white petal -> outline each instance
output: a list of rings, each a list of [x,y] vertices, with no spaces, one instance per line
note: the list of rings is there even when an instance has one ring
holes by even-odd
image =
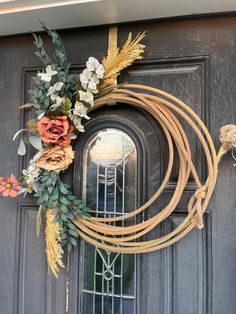
[[[72,139],[76,139],[77,137],[77,135],[75,134],[73,134],[69,137]]]
[[[81,82],[82,87],[86,90],[87,88],[88,83]]]
[[[58,95],[53,93],[53,95],[52,93],[50,97],[52,101],[56,101],[56,100],[58,96]]]
[[[64,84],[63,82],[58,82],[56,83],[55,83],[53,87],[54,87],[55,91],[60,91],[62,88]]]
[[[103,78],[104,74],[104,70],[105,72],[104,67],[102,64],[99,64],[95,72],[96,72],[97,76],[99,79]]]
[[[93,57],[89,57],[88,61],[86,62],[86,66],[90,71],[94,71],[97,67],[99,64],[99,63],[97,59]]]
[[[93,98],[93,94],[90,92],[85,92],[80,90],[79,92],[80,98],[80,100],[84,101],[92,105],[93,105],[94,101]]]
[[[87,115],[87,109],[83,104],[83,103],[76,101],[75,105],[74,114],[76,115],[80,115],[78,116],[83,117],[88,120],[91,118]]]
[[[63,100],[61,97],[57,96],[56,100],[56,104],[58,107],[62,104],[61,103]]]
[[[55,75],[56,73],[57,75],[57,71],[53,71],[51,65],[48,65],[46,68],[46,73],[51,76]]]
[[[46,73],[38,73],[37,76],[38,76],[42,79],[41,80],[48,82],[52,81],[51,80],[51,76]]]
[[[99,92],[98,91],[96,87],[97,87],[97,84],[93,82],[89,82],[87,89],[87,91],[95,94]]]
[[[55,92],[55,88],[52,86],[50,87],[49,87],[47,95],[48,96],[54,93]]]

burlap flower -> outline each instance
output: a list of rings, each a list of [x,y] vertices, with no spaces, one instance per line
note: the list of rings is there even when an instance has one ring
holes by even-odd
[[[59,116],[52,118],[44,117],[39,121],[37,123],[37,130],[43,142],[47,144],[54,144],[58,145],[65,146],[69,145],[71,141],[71,136],[73,131],[73,127],[69,122],[67,118],[67,116]]]
[[[43,152],[39,159],[36,162],[38,166],[39,167],[49,171],[61,171],[67,169],[69,165],[73,162],[74,157],[74,153],[71,146],[70,145],[65,147],[57,146],[47,147]]]
[[[227,151],[233,148],[236,148],[236,125],[232,124],[230,124],[225,126],[220,129],[220,133],[219,137],[223,147],[225,150],[226,151]]]

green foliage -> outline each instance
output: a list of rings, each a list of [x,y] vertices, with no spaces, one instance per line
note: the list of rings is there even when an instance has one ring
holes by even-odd
[[[68,185],[64,184],[60,179],[58,174],[56,172],[43,170],[38,182],[38,190],[34,196],[38,198],[37,203],[40,207],[40,221],[44,218],[47,209],[53,209],[52,213],[55,215],[54,221],[59,223],[62,228],[61,241],[62,247],[66,246],[67,250],[70,251],[73,247],[77,246],[77,240],[78,236],[75,225],[72,223],[75,218],[79,219],[90,216],[89,213],[90,208],[87,208],[85,204],[72,193]]]
[[[50,82],[46,82],[42,80],[38,79],[35,82],[35,87],[31,90],[28,91],[29,94],[34,107],[37,111],[35,113],[39,115],[44,112],[48,113],[49,108],[53,103],[49,96],[47,95],[49,87],[54,85],[57,82],[61,82],[64,84],[60,92],[60,97],[64,97],[73,98],[73,94],[76,87],[76,79],[74,75],[70,75],[69,71],[71,64],[69,63],[63,43],[60,37],[56,31],[52,30],[47,26],[42,23],[42,29],[51,37],[54,48],[54,52],[52,56],[49,56],[45,50],[43,41],[41,37],[33,33],[34,41],[36,48],[35,55],[41,60],[46,68],[49,64],[55,72],[57,70],[57,74],[53,76]],[[64,113],[65,109],[61,107],[61,113],[65,114]]]
[[[46,82],[39,79],[38,78],[35,82],[35,84],[34,89],[28,91],[29,94],[34,107],[36,110],[36,114],[40,114],[43,112],[47,112],[48,109],[51,104],[52,104],[49,97],[47,95],[48,89],[50,86],[50,82]]]

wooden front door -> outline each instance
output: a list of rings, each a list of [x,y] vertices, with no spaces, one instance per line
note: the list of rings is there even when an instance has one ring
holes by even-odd
[[[174,246],[151,254],[132,256],[104,252],[81,241],[78,249],[70,258],[68,301],[66,297],[66,272],[62,270],[59,279],[55,280],[48,272],[46,263],[43,236],[36,238],[35,225],[37,210],[33,197],[11,200],[1,198],[0,211],[0,314],[63,314],[67,309],[70,314],[211,314],[234,314],[236,306],[236,199],[235,195],[236,177],[232,159],[229,155],[223,159],[215,192],[204,218],[205,228],[201,231],[195,230]],[[134,34],[147,29],[145,41],[146,47],[144,58],[122,74],[120,81],[148,85],[162,89],[182,99],[200,116],[209,129],[217,148],[219,147],[218,133],[221,126],[235,122],[236,114],[236,17],[227,17],[192,19],[160,22],[146,22],[120,25],[118,42],[121,47],[130,31]],[[75,162],[65,178],[93,209],[95,215],[118,215],[138,206],[147,200],[161,183],[166,170],[167,148],[160,126],[145,112],[117,104],[94,112],[75,148],[76,154]],[[16,153],[16,145],[12,143],[13,134],[24,125],[31,115],[30,111],[22,111],[17,108],[28,99],[27,91],[33,85],[37,73],[42,67],[34,52],[31,35],[0,38],[0,175],[5,176],[12,172],[19,175],[31,156],[18,160]],[[69,30],[60,32],[75,72],[80,72],[89,56],[101,59],[107,52],[108,26]],[[150,234],[149,238],[167,233],[178,225],[187,212],[187,201],[194,191],[194,185],[190,178],[182,201],[174,213],[158,228]],[[137,220],[145,219],[162,208],[172,194],[176,184],[178,160],[161,199]],[[206,179],[205,161],[199,143],[189,129],[189,135],[193,157],[202,181]],[[107,157],[111,147],[116,153],[111,160]],[[47,36],[42,36],[51,50]]]

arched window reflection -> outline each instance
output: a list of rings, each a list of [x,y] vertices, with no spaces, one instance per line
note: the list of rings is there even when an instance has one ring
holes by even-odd
[[[84,178],[86,178],[83,183],[84,198],[88,206],[96,210],[96,213],[103,214],[103,216],[111,216],[122,213],[136,207],[136,190],[137,180],[136,175],[137,169],[137,151],[134,143],[130,137],[122,131],[110,128],[101,131],[91,138],[86,147],[84,154]]]
[[[93,215],[105,217],[111,217],[123,214],[136,207],[137,201],[137,149],[132,139],[123,131],[113,128],[107,128],[98,132],[90,138],[85,147],[83,158],[83,189],[84,193],[83,198],[86,203],[93,211]],[[81,300],[81,309],[82,313],[90,313],[99,314],[116,313],[118,314],[135,313],[136,285],[136,258],[132,255],[127,255],[100,250],[85,243],[84,249],[83,282]]]

